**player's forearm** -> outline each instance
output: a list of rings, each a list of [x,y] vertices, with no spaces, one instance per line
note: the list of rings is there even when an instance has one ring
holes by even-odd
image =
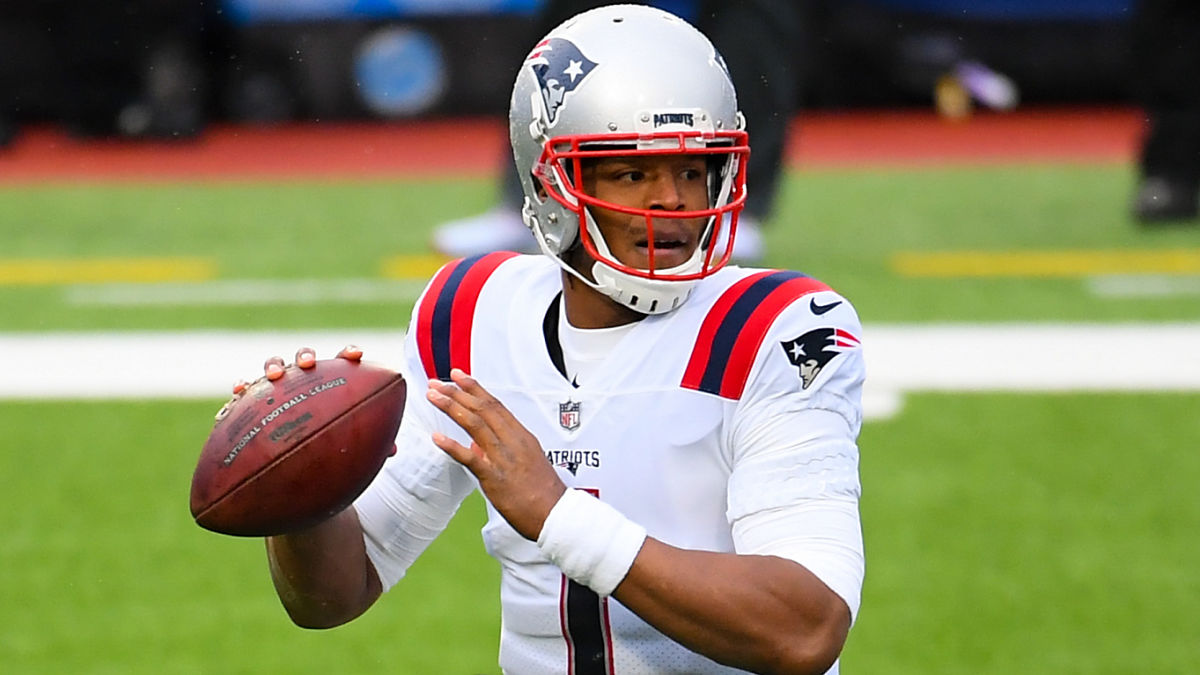
[[[613,597],[665,634],[693,650],[725,664],[760,673],[824,673],[841,652],[850,626],[850,614],[845,602],[800,564],[772,556],[746,556],[679,549],[648,538],[629,573],[617,588]]]
[[[288,614],[297,625],[308,628],[328,628],[342,624],[362,614],[381,595],[381,584],[367,556],[356,511],[351,507],[311,529],[298,533],[267,538],[266,545],[271,576],[277,592]]]

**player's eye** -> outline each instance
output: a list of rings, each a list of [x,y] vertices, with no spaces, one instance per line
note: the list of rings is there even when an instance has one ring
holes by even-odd
[[[616,180],[624,182],[629,182],[634,183],[639,182],[645,179],[645,173],[638,170],[627,170],[619,172],[616,176]]]

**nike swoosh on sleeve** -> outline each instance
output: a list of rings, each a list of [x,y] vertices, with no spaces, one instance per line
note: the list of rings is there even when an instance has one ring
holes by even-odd
[[[814,315],[823,315],[837,306],[841,304],[841,300],[824,305],[818,305],[815,298],[810,300],[810,309]]]

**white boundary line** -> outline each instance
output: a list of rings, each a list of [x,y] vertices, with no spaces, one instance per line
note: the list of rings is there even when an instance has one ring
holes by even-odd
[[[868,418],[886,417],[900,411],[906,391],[977,391],[1051,392],[1074,391],[1200,391],[1200,323],[1132,324],[997,324],[867,325],[862,339],[869,373],[863,403]],[[289,360],[297,346],[313,346],[320,356],[329,356],[350,342],[364,347],[368,358],[396,368],[403,342],[403,331],[345,329],[324,331],[238,332],[230,331],[94,333],[0,334],[0,399],[224,398],[235,381],[261,372],[262,359],[275,353]]]

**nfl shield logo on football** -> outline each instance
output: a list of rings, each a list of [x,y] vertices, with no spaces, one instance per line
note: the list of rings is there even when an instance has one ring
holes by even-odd
[[[568,400],[567,402],[559,404],[559,419],[561,427],[569,431],[577,429],[580,423],[580,415],[581,403]]]

